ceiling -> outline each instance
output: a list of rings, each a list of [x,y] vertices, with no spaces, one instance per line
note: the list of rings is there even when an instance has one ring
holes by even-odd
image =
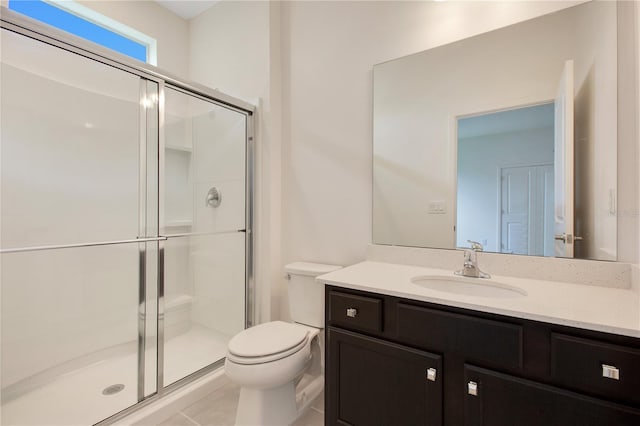
[[[458,122],[458,139],[475,137],[533,129],[552,127],[554,126],[554,103],[548,103],[530,107],[526,107],[491,113],[460,119]]]
[[[184,19],[189,20],[193,18],[208,9],[220,0],[154,0],[159,4]]]

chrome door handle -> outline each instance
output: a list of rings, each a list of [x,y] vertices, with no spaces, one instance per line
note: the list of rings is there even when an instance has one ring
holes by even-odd
[[[426,372],[426,376],[427,380],[435,382],[436,380],[437,374],[437,370],[434,368],[428,368]]]
[[[571,234],[568,234],[564,233],[562,234],[555,234],[554,236],[554,240],[557,240],[562,241],[566,244],[571,244],[575,242],[575,241],[579,241],[583,240],[583,238],[579,236],[575,236]]]
[[[602,375],[603,377],[612,379],[616,380],[620,380],[620,373],[618,368],[617,367],[605,364],[602,364]]]
[[[566,234],[562,233],[564,234],[555,234],[554,236],[554,240],[558,240],[561,241],[566,242]]]
[[[469,381],[468,384],[468,394],[473,396],[477,396],[478,394],[478,385],[477,383],[473,381]]]

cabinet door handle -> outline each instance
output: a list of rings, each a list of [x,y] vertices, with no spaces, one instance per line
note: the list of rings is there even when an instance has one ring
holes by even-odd
[[[426,372],[426,376],[427,380],[435,382],[436,381],[437,371],[435,368],[428,368]]]
[[[473,396],[477,396],[478,394],[478,385],[477,383],[473,381],[469,381],[468,384],[468,394]]]
[[[356,317],[358,312],[357,308],[347,308],[346,311],[346,316],[351,318],[355,318]]]
[[[602,364],[602,375],[603,377],[612,379],[616,380],[620,380],[620,376],[619,369],[614,366],[609,365],[605,364]]]

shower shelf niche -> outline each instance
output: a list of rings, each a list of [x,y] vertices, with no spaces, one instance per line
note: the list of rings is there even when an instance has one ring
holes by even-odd
[[[165,210],[166,214],[165,227],[172,232],[190,232],[193,221],[193,198],[192,155],[193,151],[192,132],[192,122],[191,118],[169,115],[168,120],[165,145],[164,144],[165,162]]]

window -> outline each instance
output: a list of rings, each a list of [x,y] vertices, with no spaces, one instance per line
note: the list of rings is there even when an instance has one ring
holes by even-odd
[[[9,0],[9,9],[10,9],[47,24],[141,61],[156,65],[156,41],[148,36],[77,3],[72,1],[48,0]]]

